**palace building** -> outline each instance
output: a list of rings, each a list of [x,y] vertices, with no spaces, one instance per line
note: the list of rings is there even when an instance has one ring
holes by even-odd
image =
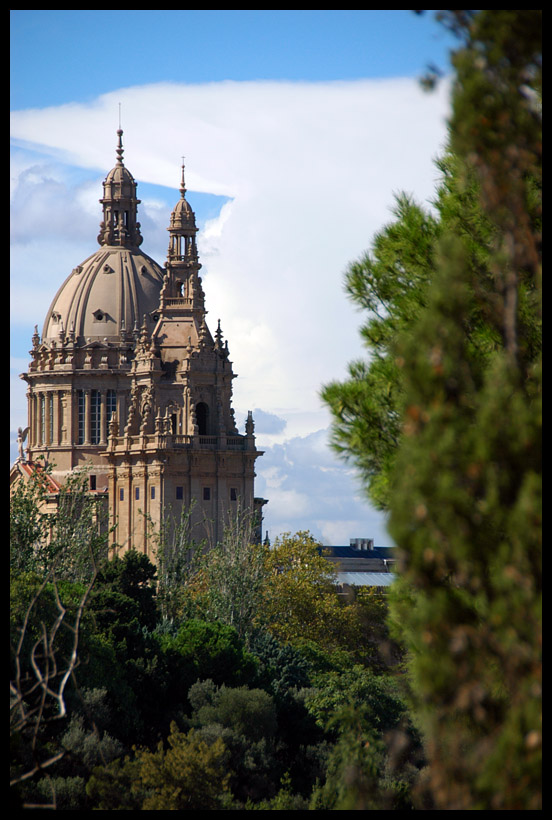
[[[190,511],[194,539],[215,543],[221,538],[226,522],[240,509],[256,514],[257,537],[260,541],[263,499],[254,498],[255,461],[263,453],[256,448],[253,419],[250,411],[242,434],[237,429],[232,406],[233,369],[219,323],[213,336],[207,325],[197,244],[195,215],[187,201],[183,166],[180,197],[170,216],[168,254],[164,268],[143,252],[138,212],[137,183],[123,162],[122,132],[119,128],[116,164],[103,181],[103,216],[98,237],[99,249],[74,269],[55,295],[46,315],[41,336],[35,327],[28,371],[21,376],[28,384],[28,428],[20,433],[19,457],[11,473],[27,480],[36,464],[51,463],[52,494],[76,468],[89,467],[90,492],[105,495],[112,526],[111,544],[123,550],[134,548],[155,559],[149,524],[159,527],[170,518],[178,518],[182,511]]]

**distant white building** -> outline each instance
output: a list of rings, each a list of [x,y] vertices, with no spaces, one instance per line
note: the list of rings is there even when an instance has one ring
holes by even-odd
[[[387,587],[394,581],[393,566],[396,560],[394,548],[385,547],[376,547],[372,538],[355,538],[350,540],[350,546],[332,546],[324,549],[325,557],[334,565],[340,585],[345,586],[366,586]]]

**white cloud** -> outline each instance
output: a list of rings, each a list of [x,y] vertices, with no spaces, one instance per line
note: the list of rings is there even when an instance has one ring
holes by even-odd
[[[272,539],[281,532],[309,529],[313,535],[325,543],[347,545],[350,537],[373,537],[378,545],[387,546],[392,544],[385,530],[383,515],[370,508],[362,496],[358,482],[353,472],[336,460],[328,445],[328,430],[320,430],[305,436],[295,437],[281,443],[266,447],[265,455],[257,463],[256,493],[270,500],[264,509],[265,527]]]
[[[41,150],[43,163],[54,168],[60,161],[89,170],[87,182],[72,188],[60,172],[28,173],[18,157],[12,173],[16,176],[12,221],[16,239],[28,230],[27,207],[33,207],[34,243],[16,245],[15,269],[32,273],[32,281],[19,273],[11,289],[16,315],[41,325],[52,296],[73,267],[94,251],[99,217],[92,218],[102,188],[91,189],[92,174],[100,180],[114,163],[118,102],[122,104],[126,164],[137,180],[178,188],[182,153],[186,156],[186,182],[191,202],[194,190],[229,197],[218,218],[209,221],[198,239],[209,324],[213,331],[219,318],[235,369],[234,402],[238,416],[255,407],[284,418],[288,425],[279,438],[267,438],[269,446],[327,427],[327,415],[318,396],[322,384],[345,375],[348,362],[360,354],[359,317],[342,290],[345,266],[369,247],[373,234],[389,221],[395,193],[405,189],[423,203],[434,196],[437,173],[433,162],[445,142],[448,95],[445,84],[432,94],[425,94],[414,79],[323,83],[226,82],[201,85],[161,84],[116,90],[90,103],[12,113],[12,136],[20,146]],[[159,203],[143,201],[140,212],[145,251],[163,262],[167,244]],[[301,494],[288,497],[294,509],[304,502]],[[71,231],[82,215],[77,238]],[[64,210],[68,196],[72,212]],[[268,462],[273,450],[258,462]]]

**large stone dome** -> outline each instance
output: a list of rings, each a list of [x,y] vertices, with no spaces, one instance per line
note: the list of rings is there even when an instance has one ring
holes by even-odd
[[[103,217],[98,238],[101,248],[75,268],[58,291],[50,307],[44,323],[42,341],[46,343],[63,338],[66,333],[79,344],[86,344],[88,340],[112,342],[142,327],[144,315],[151,330],[152,315],[159,306],[165,270],[139,249],[142,241],[137,214],[137,183],[123,163],[122,130],[118,129],[117,163],[107,175],[103,183],[104,195],[102,199]]]
[[[45,319],[42,336],[44,342],[57,340],[61,332],[74,332],[76,342],[98,339],[112,341],[129,331],[142,326],[144,314],[150,327],[154,324],[151,316],[159,305],[161,289],[165,271],[153,260],[136,247],[104,246],[76,267],[60,288],[51,305]]]

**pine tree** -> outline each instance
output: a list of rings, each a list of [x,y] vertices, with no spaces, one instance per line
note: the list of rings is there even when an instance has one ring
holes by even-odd
[[[411,241],[425,251],[425,264],[415,264],[415,253],[401,250],[405,271],[376,244],[377,264],[364,265],[354,292],[361,305],[373,311],[378,298],[384,310],[380,319],[370,318],[363,330],[374,360],[352,370],[350,382],[325,392],[336,417],[336,440],[358,464],[373,496],[389,510],[389,529],[402,554],[401,578],[392,593],[391,614],[395,629],[409,653],[409,676],[413,705],[424,736],[429,765],[424,788],[437,809],[535,810],[540,808],[541,472],[540,255],[541,77],[541,12],[528,10],[440,11],[439,16],[463,41],[453,60],[455,71],[449,153],[442,162],[443,182],[437,198],[438,224]],[[370,274],[385,262],[385,274],[403,284],[405,297],[389,288],[390,303],[381,301],[381,281]],[[403,213],[400,230],[384,232],[396,251],[407,235]],[[370,407],[382,406],[386,391],[390,399],[381,423]],[[380,451],[378,443],[392,420],[395,434]],[[383,362],[387,369],[388,387],[380,377]],[[382,326],[388,335],[373,333]]]

